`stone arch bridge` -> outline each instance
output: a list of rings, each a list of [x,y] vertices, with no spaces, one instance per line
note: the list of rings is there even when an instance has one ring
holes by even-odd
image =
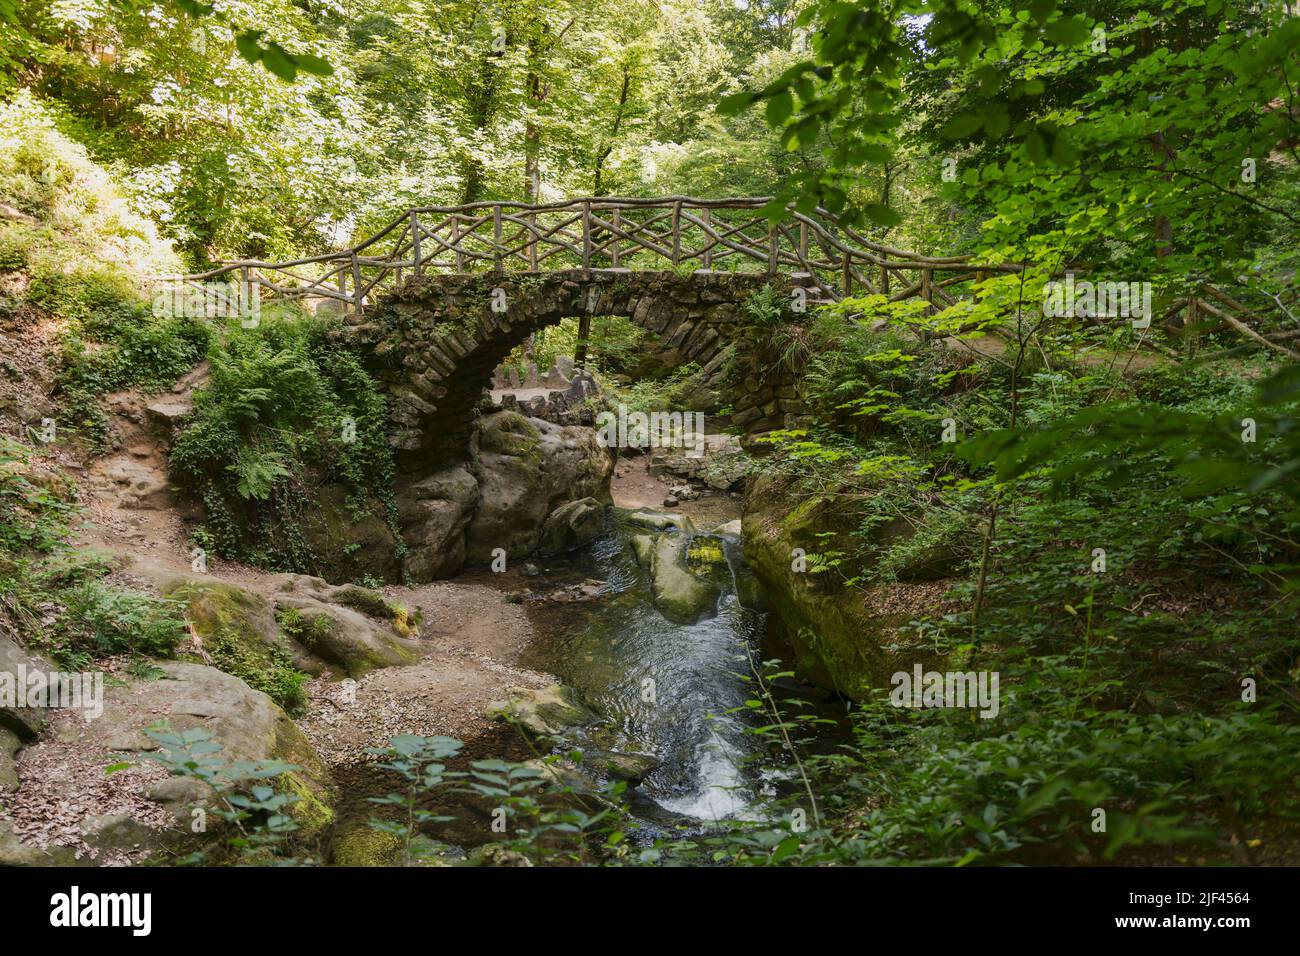
[[[920,296],[940,307],[955,302],[956,286],[1003,267],[976,267],[967,257],[929,258],[877,243],[842,225],[822,209],[809,214],[787,209],[780,221],[768,219],[768,198],[708,200],[681,197],[622,199],[598,197],[547,204],[492,202],[408,210],[366,241],[341,252],[280,263],[230,262],[210,272],[170,279],[190,284],[233,278],[243,283],[242,299],[302,299],[346,317],[346,335],[367,350],[393,398],[391,438],[403,470],[413,471],[467,454],[476,406],[500,362],[528,335],[568,317],[578,317],[582,339],[592,316],[625,316],[652,333],[669,364],[693,362],[702,368],[700,385],[715,392],[722,387],[727,346],[743,347],[744,302],[767,285],[796,308],[875,291],[896,300]],[[735,408],[734,421],[751,433],[779,427],[803,409],[790,386],[770,367],[744,378],[723,398]]]
[[[418,470],[463,456],[469,446],[475,410],[500,363],[530,335],[568,317],[623,316],[650,333],[665,366],[693,363],[700,367],[697,392],[717,394],[735,409],[734,421],[752,433],[783,427],[786,417],[803,411],[792,390],[776,382],[777,376],[748,377],[730,386],[725,381],[728,346],[740,341],[746,299],[769,284],[789,296],[790,278],[763,274],[644,272],[563,270],[555,272],[428,276],[409,281],[375,306],[362,323],[351,325],[346,334],[368,352],[374,370],[391,394],[391,439],[403,470]]]
[[[840,223],[826,210],[773,209],[770,198],[702,199],[671,195],[663,198],[582,198],[547,204],[496,202],[409,209],[365,241],[342,251],[285,262],[233,261],[203,274],[158,278],[195,286],[218,278],[241,283],[240,301],[282,298],[302,299],[341,313],[359,343],[370,347],[394,399],[391,438],[403,466],[415,467],[441,455],[464,453],[478,396],[489,383],[493,367],[529,333],[567,317],[579,317],[581,339],[592,315],[624,315],[656,335],[669,358],[701,364],[716,387],[722,350],[737,340],[744,300],[765,284],[798,294],[808,305],[874,292],[894,301],[918,297],[928,313],[973,295],[975,283],[993,274],[1020,272],[1017,264],[978,264],[969,256],[930,257],[876,242]],[[1221,289],[1196,285],[1164,307],[1163,322],[1171,326],[1214,319],[1289,355],[1289,349],[1260,337],[1246,322],[1258,317]],[[731,394],[737,422],[752,432],[772,428],[801,406],[770,366]],[[491,309],[496,289],[506,297],[504,312]]]

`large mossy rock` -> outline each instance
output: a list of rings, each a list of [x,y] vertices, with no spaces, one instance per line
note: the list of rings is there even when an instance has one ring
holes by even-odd
[[[547,737],[559,735],[567,728],[581,726],[594,719],[592,713],[580,702],[572,689],[558,683],[539,689],[512,686],[506,689],[506,698],[491,702],[485,709],[487,717],[514,722],[534,736]]]
[[[358,678],[376,669],[413,663],[419,656],[419,646],[415,641],[399,637],[389,625],[375,620],[358,610],[303,595],[288,594],[275,596],[277,614],[282,627],[306,652],[323,661],[334,671],[353,678]]]
[[[401,488],[398,495],[403,538],[409,548],[404,567],[407,576],[414,581],[428,581],[453,575],[462,568],[466,559],[466,530],[479,502],[478,479],[464,466],[453,466],[424,477]]]
[[[376,668],[408,664],[419,657],[419,644],[414,640],[415,624],[402,609],[388,603],[380,592],[352,585],[330,586],[324,580],[303,575],[282,575],[281,588],[270,600],[256,592],[198,575],[173,578],[162,587],[166,597],[182,602],[200,646],[188,648],[186,653],[236,676],[291,709],[299,705],[294,693],[302,679],[298,672],[317,675],[328,671],[339,677],[359,677]]]
[[[542,527],[539,549],[541,555],[546,556],[563,553],[588,544],[600,535],[604,527],[604,507],[594,498],[588,497],[561,505],[548,516]]]
[[[349,828],[334,840],[332,848],[334,865],[348,867],[388,867],[401,865],[403,850],[401,838],[392,833],[375,829],[367,823],[360,823]]]
[[[654,531],[662,531],[672,529],[676,529],[688,534],[694,532],[695,528],[689,516],[657,511],[640,510],[621,512],[621,519],[632,527]]]
[[[856,527],[856,521],[834,507],[800,495],[765,477],[750,489],[742,522],[744,552],[747,562],[763,586],[766,603],[777,616],[795,652],[795,668],[804,679],[862,701],[873,687],[886,683],[890,666],[883,648],[895,627],[904,622],[905,615],[878,614],[866,605],[860,592],[838,586],[831,576],[793,570],[795,548],[807,553],[824,549],[824,533],[847,534]]]
[[[204,576],[195,575],[172,578],[163,585],[163,595],[182,604],[196,641],[182,648],[182,658],[212,665],[245,681],[250,687],[268,694],[282,706],[296,712],[305,705],[301,689],[305,673],[316,673],[323,669],[318,660],[282,635],[269,602],[261,594]]]
[[[107,751],[134,741],[140,750],[153,749],[153,741],[142,733],[161,719],[175,731],[200,726],[212,732],[223,762],[252,761],[281,761],[297,767],[275,779],[276,788],[299,797],[291,811],[303,835],[311,838],[332,822],[336,795],[327,768],[301,730],[273,700],[234,677],[206,665],[170,662],[161,664],[165,677],[156,681],[132,684],[109,692],[104,717],[91,725],[105,742]],[[188,823],[188,799],[201,794],[181,785],[151,791],[151,799],[174,808],[179,821]]]
[[[6,728],[0,726],[0,796],[7,792],[11,792],[18,787],[18,776],[16,766],[17,756],[23,744],[18,735]]]
[[[543,526],[556,509],[569,502],[590,498],[600,505],[610,501],[609,484],[613,469],[613,452],[599,444],[593,429],[558,425],[539,419],[533,419],[509,410],[484,416],[480,421],[477,440],[479,504],[469,524],[466,543],[467,559],[476,562],[490,561],[499,547],[512,559],[537,553],[542,545]]]
[[[30,745],[35,765],[43,763],[42,747],[60,748],[75,740],[77,750],[91,766],[106,767],[117,762],[144,763],[143,755],[159,746],[145,731],[157,727],[179,732],[199,727],[211,733],[221,750],[212,756],[224,765],[244,761],[277,761],[295,766],[271,781],[274,788],[299,797],[291,812],[304,839],[314,839],[333,819],[336,796],[329,773],[309,741],[281,707],[239,679],[207,665],[180,662],[160,662],[160,679],[129,679],[106,686],[103,714],[96,720],[61,723]],[[164,810],[165,825],[154,818],[145,823],[128,812],[103,814],[80,820],[80,839],[94,854],[127,853],[136,863],[147,857],[170,859],[172,855],[208,848],[220,856],[228,835],[212,813],[217,797],[207,786],[187,778],[173,777],[136,785],[143,789],[133,797],[142,806],[157,804]],[[0,824],[0,865],[56,865],[74,862],[74,848],[53,846],[44,850],[22,844],[7,826]],[[102,774],[70,774],[60,797],[72,805],[94,805],[101,802],[97,792]],[[191,826],[196,808],[205,808],[210,825],[204,833],[195,833]]]
[[[689,625],[716,611],[720,590],[714,581],[693,572],[688,565],[686,554],[689,538],[682,533],[663,533],[656,539],[650,561],[651,586],[654,605],[664,617],[675,623]]]

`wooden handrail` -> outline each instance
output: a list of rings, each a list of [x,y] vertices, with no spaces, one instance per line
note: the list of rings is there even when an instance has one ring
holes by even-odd
[[[771,203],[770,197],[707,199],[677,195],[658,197],[583,197],[553,202],[484,201],[454,206],[411,207],[370,237],[344,250],[280,262],[245,260],[226,262],[205,272],[182,276],[158,276],[158,280],[197,282],[234,274],[276,297],[330,299],[343,302],[357,316],[382,293],[397,288],[405,270],[417,278],[434,273],[465,273],[522,269],[680,268],[695,263],[703,270],[798,273],[811,276],[824,299],[838,300],[855,292],[879,292],[893,302],[919,295],[935,308],[957,301],[946,289],[998,273],[1015,274],[1023,268],[1017,264],[980,264],[971,256],[926,256],[871,240],[843,224],[822,207],[806,213],[788,206],[784,222],[773,223],[761,211]],[[1216,298],[1219,307],[1255,319],[1237,300],[1207,287],[1201,291]],[[891,279],[897,278],[900,289],[891,293]]]

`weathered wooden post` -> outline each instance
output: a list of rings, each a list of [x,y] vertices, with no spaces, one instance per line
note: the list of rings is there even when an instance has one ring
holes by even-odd
[[[530,236],[528,248],[528,255],[529,269],[534,272],[538,271],[538,259],[537,240],[538,236],[537,227],[537,216],[536,212],[531,212],[528,218],[530,230]]]
[[[462,236],[460,226],[460,216],[454,213],[451,217],[451,244],[455,252],[456,268],[458,273],[465,273],[464,257],[460,243]]]
[[[778,272],[779,256],[779,234],[775,223],[769,225],[768,260],[768,275],[774,275]]]
[[[928,303],[925,309],[925,315],[929,316],[933,314],[933,297],[932,284],[933,270],[927,267],[922,269],[920,295]]]
[[[702,257],[702,266],[705,271],[712,271],[712,246],[713,242],[711,208],[706,207],[701,210],[703,220],[706,225],[705,244],[705,248]]]
[[[354,287],[353,296],[356,316],[360,319],[363,314],[363,304],[362,281],[361,272],[357,254],[354,249],[351,254],[351,261]]]
[[[589,273],[592,247],[591,226],[590,218],[591,208],[590,200],[583,203],[582,220],[583,246],[582,260],[584,273]]]
[[[502,252],[502,232],[501,203],[496,203],[493,208],[494,266],[494,271],[502,273],[504,266]]]
[[[610,250],[611,264],[613,268],[620,268],[620,254],[617,233],[610,243]],[[621,223],[620,210],[616,205],[612,210],[612,224],[616,230],[621,230]]]
[[[680,218],[681,212],[681,201],[674,202],[672,220],[672,263],[676,268],[680,263],[680,258],[681,238],[680,234],[681,226]]]
[[[413,209],[410,212],[410,227],[412,238],[413,270],[417,279],[421,273],[421,238],[419,230],[418,217],[417,211]],[[400,271],[399,273],[399,284],[400,282]]]
[[[852,295],[853,279],[850,256],[847,252],[843,254],[842,273],[842,284],[845,296]]]
[[[240,319],[243,320],[247,315],[251,308],[251,294],[252,288],[250,284],[250,275],[248,266],[243,266],[241,269],[241,285],[237,295],[237,302],[239,305]]]

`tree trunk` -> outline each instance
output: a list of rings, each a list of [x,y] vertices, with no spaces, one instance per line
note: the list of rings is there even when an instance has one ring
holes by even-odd
[[[620,93],[609,138],[604,146],[597,154],[594,173],[593,195],[600,196],[605,195],[605,188],[603,180],[604,167],[620,132],[630,93],[631,74],[629,66],[625,63],[623,67],[623,75]]]

